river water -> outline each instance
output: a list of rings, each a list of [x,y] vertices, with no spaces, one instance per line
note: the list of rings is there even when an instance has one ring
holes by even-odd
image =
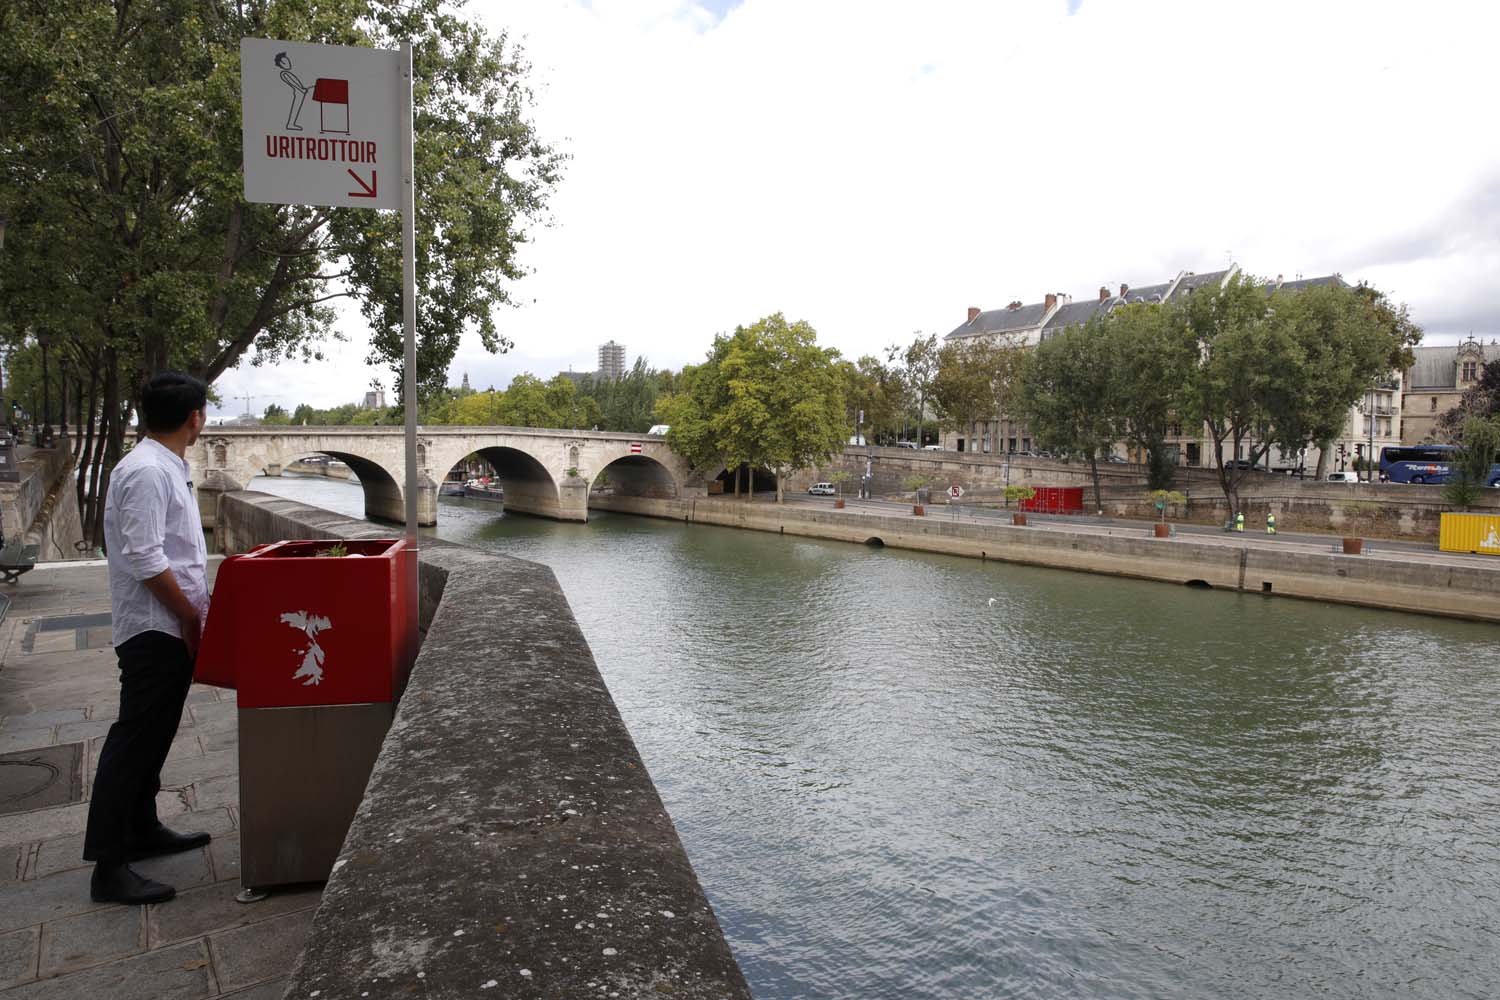
[[[581,526],[497,515],[487,504],[442,498],[438,536],[551,565],[560,580],[757,998],[1383,998],[1490,998],[1500,986],[1500,630],[1483,625],[611,515]],[[361,516],[360,487],[322,479],[257,479],[253,487]]]

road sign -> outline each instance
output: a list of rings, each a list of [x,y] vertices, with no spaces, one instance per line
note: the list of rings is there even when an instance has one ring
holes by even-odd
[[[960,485],[951,485],[948,492],[951,498],[958,499],[963,496],[964,492]]]
[[[399,210],[401,223],[405,408],[405,533],[409,554],[404,567],[412,603],[419,593],[418,480],[416,425],[416,319],[414,137],[412,95],[412,43],[403,40],[398,51],[241,38],[243,164],[246,200],[251,202]],[[417,609],[413,602],[407,616],[407,665],[414,663],[418,650]]]
[[[245,38],[241,40],[242,111],[245,197],[251,202],[393,209],[400,208],[403,97],[407,83],[402,74],[401,53],[394,51]]]
[[[639,442],[630,442],[629,449],[630,454],[641,454],[643,451],[643,445]]]

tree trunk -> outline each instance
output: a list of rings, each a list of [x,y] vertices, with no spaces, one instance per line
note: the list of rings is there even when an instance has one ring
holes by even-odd
[[[748,485],[747,494],[747,499],[753,502],[754,496],[754,467],[747,464]]]
[[[784,491],[783,486],[786,469],[778,467],[776,471],[777,480],[776,485],[776,503],[780,504],[784,503]]]
[[[1103,514],[1102,496],[1100,480],[1098,469],[1098,459],[1097,450],[1091,450],[1089,459],[1091,475],[1094,489],[1094,496],[1096,504],[1096,512],[1099,516]]]
[[[1332,445],[1332,441],[1319,442],[1319,456],[1315,472],[1315,481],[1323,481],[1328,471],[1328,466]]]
[[[734,471],[734,495],[735,499],[739,499],[741,495],[741,466],[737,464]]]

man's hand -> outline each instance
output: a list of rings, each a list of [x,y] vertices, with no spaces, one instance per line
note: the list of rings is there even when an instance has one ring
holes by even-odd
[[[201,624],[198,616],[195,612],[191,617],[179,618],[179,625],[182,633],[182,637],[187,647],[190,658],[195,658],[199,649],[201,638]]]

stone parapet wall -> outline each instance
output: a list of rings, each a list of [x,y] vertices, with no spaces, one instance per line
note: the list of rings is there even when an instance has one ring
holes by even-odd
[[[1454,510],[1442,500],[1442,487],[1395,484],[1344,484],[1293,481],[1254,485],[1240,495],[1248,524],[1263,526],[1266,514],[1275,512],[1280,530],[1353,535],[1369,537],[1437,540],[1441,513]],[[1167,513],[1170,519],[1202,524],[1221,524],[1235,515],[1217,486],[1207,489],[1195,486],[1190,489],[1188,505],[1173,505]],[[1103,507],[1107,515],[1148,519],[1158,515],[1143,488],[1105,488]],[[1472,510],[1489,513],[1500,512],[1500,490],[1489,490]]]
[[[412,676],[328,885],[286,995],[297,997],[597,996],[749,999],[750,994],[703,891],[553,573],[545,566],[424,538],[421,552],[424,640]],[[265,494],[232,491],[218,498],[216,539],[225,552],[286,538],[391,537],[392,530]]]
[[[76,544],[83,536],[70,448],[68,439],[59,439],[53,448],[26,449],[19,464],[20,481],[16,483],[0,483],[0,531],[7,542],[19,540],[40,546],[38,561],[57,561],[80,558]]]
[[[1143,526],[1138,534],[1079,531],[956,521],[939,516],[919,518],[901,514],[882,514],[710,499],[672,501],[595,496],[593,507],[630,514],[861,543],[877,539],[886,546],[1182,584],[1200,582],[1215,588],[1265,593],[1462,618],[1500,622],[1500,558],[1493,566],[1475,561],[1456,563],[1451,559],[1385,558],[1377,554],[1347,556],[1330,551],[1310,551],[1305,547],[1226,544],[1181,535],[1172,539],[1153,539]]]

